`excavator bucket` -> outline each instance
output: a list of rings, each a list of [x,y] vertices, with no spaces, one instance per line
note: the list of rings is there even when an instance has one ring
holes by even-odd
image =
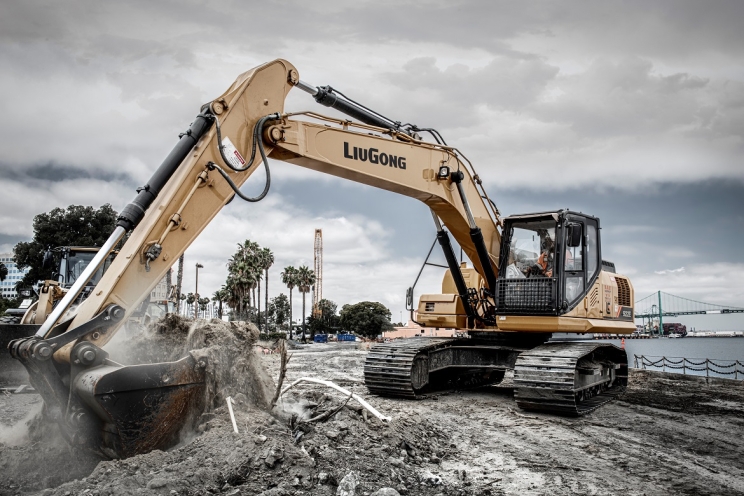
[[[112,458],[123,458],[157,449],[166,449],[176,444],[183,429],[188,428],[203,410],[205,394],[205,364],[189,356],[175,362],[122,366],[110,362],[81,372],[75,378],[74,389],[80,399],[98,418],[94,420],[100,434],[99,442],[101,451]]]

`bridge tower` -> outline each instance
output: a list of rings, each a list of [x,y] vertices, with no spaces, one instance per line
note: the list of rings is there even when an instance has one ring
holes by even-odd
[[[314,272],[316,280],[313,295],[313,301],[312,312],[313,316],[319,316],[320,311],[317,304],[322,300],[322,257],[323,253],[322,238],[322,229],[315,229],[314,252]]]

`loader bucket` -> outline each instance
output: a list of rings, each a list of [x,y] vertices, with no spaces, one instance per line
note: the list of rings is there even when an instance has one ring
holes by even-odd
[[[205,364],[197,361],[190,355],[175,362],[122,366],[110,363],[83,371],[77,375],[74,386],[75,391],[84,404],[92,410],[99,419],[101,452],[113,458],[124,458],[156,449],[164,450],[176,444],[183,429],[191,424],[203,412],[205,385]]]

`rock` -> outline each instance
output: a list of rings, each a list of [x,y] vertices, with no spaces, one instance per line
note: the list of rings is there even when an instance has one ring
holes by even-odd
[[[329,477],[328,473],[322,472],[321,471],[318,475],[318,481],[320,484],[324,484],[328,482],[329,481]]]
[[[422,482],[431,485],[442,485],[442,480],[440,476],[436,475],[431,472],[427,470],[424,470],[420,472],[419,476]]]
[[[258,435],[255,439],[256,443],[261,444],[262,444],[267,441],[268,438],[266,436],[262,435]]]
[[[276,463],[281,461],[284,457],[282,450],[275,448],[271,448],[267,453],[264,458],[264,462],[268,468],[273,468],[276,464]]]
[[[397,487],[397,491],[402,495],[408,494],[408,490],[406,486],[402,484],[401,484]]]
[[[355,473],[351,471],[341,480],[338,486],[336,494],[338,496],[355,496],[356,492],[356,488],[359,482],[357,477]]]
[[[440,458],[436,456],[432,456],[429,461],[433,464],[439,464],[441,463],[441,459]]]
[[[150,489],[154,489],[161,488],[167,486],[168,482],[168,480],[167,479],[159,478],[154,478],[147,483],[147,488]]]
[[[405,465],[404,464],[403,460],[399,458],[389,457],[388,462],[392,465],[398,467],[402,467]]]
[[[336,440],[340,437],[340,432],[334,429],[330,429],[324,432],[325,436],[332,440]]]
[[[371,496],[400,496],[400,493],[396,490],[392,488],[388,487],[384,487],[379,489],[370,495]]]

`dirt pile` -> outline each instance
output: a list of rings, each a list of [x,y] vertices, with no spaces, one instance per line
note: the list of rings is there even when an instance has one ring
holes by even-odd
[[[429,479],[431,491],[416,494],[437,494],[437,478],[422,467],[427,463],[436,462],[451,449],[448,435],[419,416],[413,415],[384,424],[357,406],[318,391],[306,391],[297,395],[285,411],[280,403],[277,416],[250,406],[238,395],[235,411],[239,434],[234,433],[226,407],[220,407],[198,428],[203,434],[189,443],[168,452],[157,451],[123,460],[103,462],[87,477],[41,493],[45,495],[86,494],[94,495],[155,494],[201,495],[208,494],[281,496],[286,495],[334,495],[343,493],[343,488],[354,488],[346,494],[367,495],[386,488],[380,495],[409,494],[409,488]],[[303,420],[338,410],[328,421],[307,423]]]
[[[133,364],[175,361],[190,354],[199,362],[206,360],[205,412],[196,418],[201,432],[209,428],[206,424],[215,418],[214,409],[223,405],[227,396],[238,398],[241,404],[250,409],[267,410],[274,392],[274,384],[253,348],[260,334],[254,325],[243,323],[227,323],[219,320],[205,321],[190,321],[174,315],[169,315],[143,332],[123,336],[109,348],[110,358],[122,364]],[[0,442],[0,469],[3,473],[0,494],[13,494],[57,486],[72,479],[86,477],[102,459],[79,448],[71,448],[62,437],[55,423],[41,413],[30,419],[15,415],[0,432],[10,431]],[[195,438],[194,425],[182,433],[182,442]],[[41,399],[35,395],[34,409],[41,411]],[[8,397],[8,404],[18,405],[18,399]]]

